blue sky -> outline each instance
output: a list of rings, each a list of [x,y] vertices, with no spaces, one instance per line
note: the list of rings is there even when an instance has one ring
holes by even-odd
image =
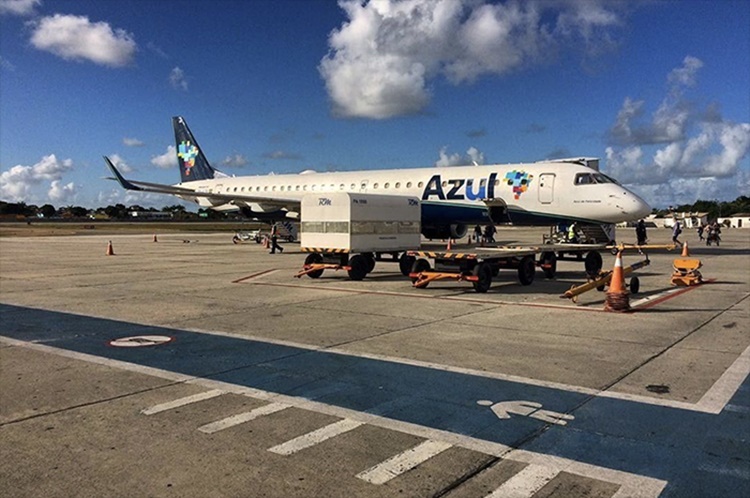
[[[130,0],[106,1],[0,0],[0,201],[95,207],[118,203],[159,207],[176,202],[167,196],[126,193],[110,180],[101,155],[111,155],[130,178],[163,183],[179,182],[170,118],[183,115],[213,165],[232,175],[414,167],[453,164],[522,162],[573,156],[601,157],[601,169],[635,190],[655,207],[750,195],[750,2],[743,0],[627,1],[541,0],[493,2],[482,0],[335,1],[301,0]]]

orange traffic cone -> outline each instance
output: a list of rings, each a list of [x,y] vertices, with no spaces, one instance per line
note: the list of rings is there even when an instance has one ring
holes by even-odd
[[[113,242],[109,241],[107,246],[106,253],[107,256],[111,256],[115,254],[114,253],[112,243]]]
[[[153,242],[158,242],[157,237],[157,236],[155,233],[153,236]]]
[[[682,250],[681,257],[687,257],[691,256],[689,254],[688,245],[687,241],[685,241],[682,246]]]
[[[451,251],[452,249],[452,239],[450,238],[449,237],[446,249],[447,251]]]
[[[623,267],[622,264],[622,251],[618,251],[615,262],[609,287],[605,299],[605,311],[609,311],[622,312],[630,310],[629,299],[629,293],[625,288]]]

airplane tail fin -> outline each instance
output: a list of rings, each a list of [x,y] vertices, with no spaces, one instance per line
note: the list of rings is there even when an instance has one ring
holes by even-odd
[[[172,118],[175,136],[178,160],[182,182],[187,182],[214,178],[218,172],[209,163],[190,130],[184,118],[180,116],[176,116]]]

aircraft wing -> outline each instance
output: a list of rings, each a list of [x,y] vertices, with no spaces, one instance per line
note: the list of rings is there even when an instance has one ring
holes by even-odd
[[[271,197],[204,192],[198,190],[170,185],[128,180],[124,178],[108,157],[104,156],[106,164],[115,176],[107,179],[116,180],[124,189],[136,191],[168,194],[193,198],[205,198],[214,204],[231,204],[240,206],[244,205],[257,204],[269,207],[285,208],[291,211],[298,211],[300,206],[300,200]]]

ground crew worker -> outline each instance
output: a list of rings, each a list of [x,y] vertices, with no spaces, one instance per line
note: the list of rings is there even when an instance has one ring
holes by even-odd
[[[277,228],[275,225],[272,227],[271,236],[271,247],[270,254],[274,254],[276,250],[277,248],[281,254],[282,252],[283,254],[283,247],[278,244],[278,233]]]

